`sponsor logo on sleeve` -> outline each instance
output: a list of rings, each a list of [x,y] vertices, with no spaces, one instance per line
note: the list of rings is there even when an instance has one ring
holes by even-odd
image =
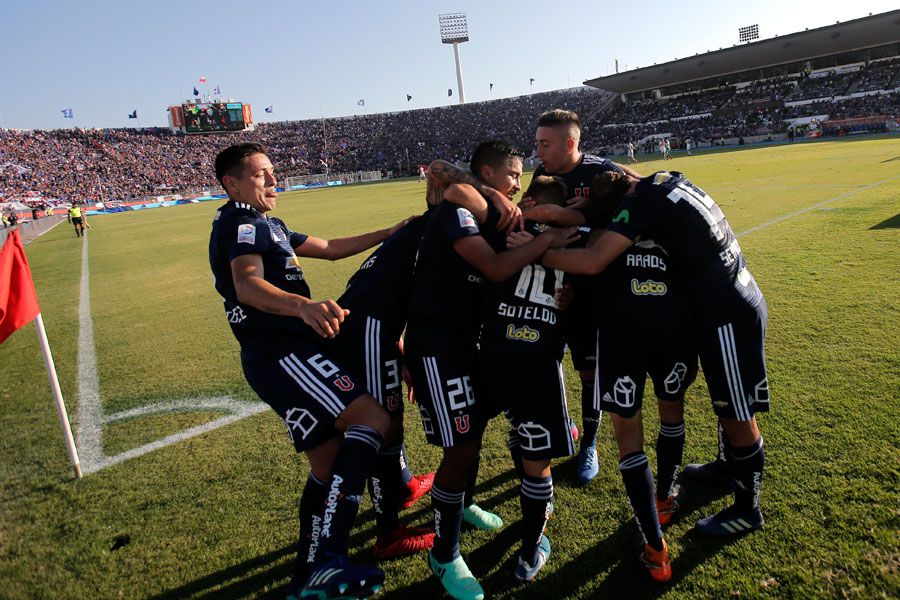
[[[460,227],[468,228],[469,227],[477,227],[475,219],[472,213],[464,208],[460,207],[456,209]]]
[[[238,227],[237,243],[255,244],[256,230],[255,226],[251,224],[243,224]]]
[[[618,213],[612,221],[612,223],[616,223],[623,222],[628,224],[630,220],[630,214],[628,209],[623,209]]]

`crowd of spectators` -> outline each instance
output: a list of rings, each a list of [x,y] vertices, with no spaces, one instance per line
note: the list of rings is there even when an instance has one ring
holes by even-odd
[[[583,119],[582,143],[584,148],[599,152],[630,140],[635,142],[658,134],[699,143],[785,131],[785,119],[828,113],[834,119],[873,114],[896,115],[900,112],[900,93],[785,107],[785,100],[822,94],[833,97],[835,89],[844,89],[859,76],[856,86],[864,91],[892,80],[900,63],[888,63],[846,75],[761,82],[747,86],[718,88],[684,95],[610,105],[610,94],[587,88],[575,88],[499,100],[401,112],[322,119],[258,124],[254,131],[189,136],[173,133],[167,128],[32,131],[0,130],[0,201],[16,199],[104,201],[136,199],[215,188],[212,164],[219,149],[240,141],[257,141],[267,146],[280,177],[330,173],[379,170],[388,174],[410,174],[432,159],[465,160],[478,141],[500,137],[530,152],[534,146],[534,127],[539,113],[555,107],[576,110]]]
[[[851,84],[859,76],[859,72],[848,72],[850,73],[833,74],[822,76],[810,76],[802,79],[786,98],[786,100],[791,101],[821,98],[825,98],[843,95]]]
[[[858,79],[853,92],[865,92],[883,89],[887,89],[890,83],[897,74],[900,67],[900,62],[893,61],[873,63],[863,70]]]

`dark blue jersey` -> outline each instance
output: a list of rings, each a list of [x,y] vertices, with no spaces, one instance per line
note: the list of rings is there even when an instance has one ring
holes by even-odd
[[[465,261],[452,247],[456,240],[481,235],[496,251],[505,247],[505,234],[498,233],[490,224],[480,227],[472,213],[466,209],[446,201],[434,209],[424,231],[416,260],[409,313],[409,332],[438,328],[453,330],[466,338],[474,340],[480,327],[485,284],[485,278]],[[496,222],[496,217],[488,217],[488,223]],[[489,206],[489,214],[497,211]]]
[[[594,299],[595,322],[602,326],[622,323],[643,329],[645,325],[652,330],[670,321],[681,319],[687,306],[682,284],[679,278],[675,276],[667,251],[650,239],[637,242],[615,260],[594,281]]]
[[[622,173],[622,169],[609,159],[603,158],[588,154],[583,154],[581,159],[572,170],[564,174],[547,172],[541,164],[534,171],[533,178],[543,175],[557,176],[563,180],[567,186],[569,198],[590,197],[590,187],[597,175],[603,172],[610,171]],[[606,223],[596,223],[599,216],[590,204],[588,205],[578,210],[585,216],[587,226],[594,228],[606,226]]]
[[[416,254],[432,211],[429,211],[413,220],[385,240],[380,247],[367,258],[348,282],[346,290],[337,302],[343,308],[349,309],[352,314],[364,314],[380,320],[386,334],[398,338],[406,325]]]
[[[216,289],[224,300],[225,312],[234,334],[242,347],[264,348],[298,335],[310,339],[319,339],[315,332],[299,318],[273,314],[239,303],[232,276],[231,261],[240,256],[256,253],[262,257],[265,281],[284,291],[309,298],[310,291],[294,249],[304,243],[308,236],[291,231],[280,219],[263,215],[247,204],[230,201],[218,209],[212,225],[209,248],[209,258]]]
[[[556,290],[563,286],[565,276],[562,271],[544,268],[538,261],[525,267],[516,275],[502,282],[489,284],[486,292],[483,329],[481,335],[481,350],[490,354],[522,351],[527,356],[543,357],[552,356],[561,361],[564,350],[565,341],[560,312],[555,299]],[[536,237],[548,227],[527,220],[525,230]],[[582,239],[574,247],[584,246],[590,232],[587,228],[581,228]]]
[[[685,285],[693,309],[698,318],[703,320],[717,319],[740,307],[755,308],[763,302],[762,294],[748,269],[735,236],[719,206],[704,192],[679,173],[663,171],[642,179],[637,184],[635,194],[626,196],[620,205],[609,229],[632,239],[653,239],[665,248]]]

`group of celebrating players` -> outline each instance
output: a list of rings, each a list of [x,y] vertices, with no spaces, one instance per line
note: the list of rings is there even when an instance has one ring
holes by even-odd
[[[758,505],[765,453],[754,413],[769,409],[764,353],[766,303],[746,265],[734,234],[716,202],[680,173],[661,171],[647,177],[579,150],[580,121],[572,111],[554,110],[540,115],[536,137],[539,165],[519,207],[510,201],[520,191],[523,153],[501,141],[484,141],[471,154],[470,173],[438,160],[427,171],[426,212],[387,229],[330,241],[295,232],[269,213],[276,206],[275,175],[262,145],[242,144],[227,148],[216,157],[216,175],[230,199],[216,213],[210,241],[210,264],[233,332],[239,343],[247,383],[283,418],[296,450],[306,454],[312,467],[300,500],[300,549],[289,598],[365,598],[381,589],[385,575],[378,567],[352,564],[347,558],[349,533],[367,485],[376,514],[376,557],[382,559],[428,550],[428,565],[452,598],[478,600],[485,594],[459,552],[461,522],[485,529],[502,526],[502,520],[472,502],[483,433],[489,420],[503,414],[508,421],[511,465],[520,477],[521,541],[513,571],[514,581],[531,582],[551,556],[546,522],[554,510],[551,460],[576,453],[561,364],[567,345],[581,380],[583,429],[576,467],[580,484],[597,475],[596,435],[602,411],[610,413],[619,451],[619,469],[644,543],[639,559],[654,581],[666,582],[673,576],[662,530],[683,504],[683,488],[676,483],[685,441],[683,398],[701,362],[719,424],[719,456],[711,463],[687,466],[683,475],[734,487],[735,504],[695,525],[700,533],[722,537],[760,528],[764,521]],[[337,260],[380,245],[361,265],[338,300],[313,301],[298,257]],[[416,400],[426,440],[444,451],[436,474],[412,477],[403,445],[403,380]],[[656,485],[644,448],[641,399],[648,373],[659,401]],[[434,530],[402,526],[398,513],[430,490]]]

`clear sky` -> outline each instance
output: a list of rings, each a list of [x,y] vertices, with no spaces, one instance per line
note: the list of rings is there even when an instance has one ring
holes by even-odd
[[[615,58],[622,69],[643,66],[736,44],[738,27],[759,23],[761,39],[896,9],[896,1],[689,0],[680,3],[649,0],[610,3],[597,0],[446,0],[430,1],[292,0],[196,1],[6,0],[0,4],[0,127],[25,129],[71,127],[74,120],[64,119],[61,110],[72,108],[79,127],[118,127],[139,125],[126,114],[137,109],[141,126],[166,125],[166,107],[190,96],[195,85],[203,94],[219,85],[224,96],[252,104],[255,121],[303,119],[430,107],[458,101],[452,47],[440,44],[438,14],[466,12],[471,40],[460,47],[468,102],[527,94],[532,77],[534,93],[578,85],[587,79],[614,72]],[[198,83],[205,74],[209,84]]]

